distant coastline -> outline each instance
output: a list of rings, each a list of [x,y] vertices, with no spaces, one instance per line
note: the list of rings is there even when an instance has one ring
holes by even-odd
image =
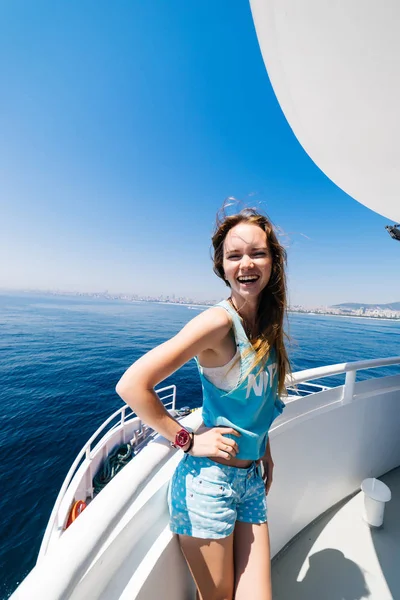
[[[303,314],[313,316],[324,316],[346,318],[352,318],[369,320],[388,321],[400,321],[400,317],[389,317],[369,316],[349,314],[324,313],[320,313],[301,311],[288,310],[288,312],[295,314]]]
[[[61,297],[88,298],[113,301],[121,301],[131,303],[145,302],[157,304],[185,306],[188,308],[208,308],[216,304],[221,300],[207,300],[199,301],[192,298],[184,297],[166,296],[162,295],[158,297],[152,296],[144,296],[133,294],[112,294],[107,291],[103,292],[69,292],[61,290],[15,290],[2,288],[0,293],[31,294],[44,296]],[[383,315],[371,314],[360,314],[360,309],[353,309],[354,312],[334,307],[335,312],[329,307],[308,308],[303,306],[288,307],[288,312],[292,314],[301,314],[317,316],[327,316],[377,320],[382,321],[400,321],[400,311],[389,310],[393,315],[384,314],[390,309],[382,310]]]
[[[214,305],[210,304],[186,303],[166,302],[156,301],[148,301],[149,303],[158,304],[168,305],[181,306],[185,306],[188,308],[209,308]]]

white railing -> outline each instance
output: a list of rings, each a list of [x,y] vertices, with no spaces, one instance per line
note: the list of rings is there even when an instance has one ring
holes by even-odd
[[[346,373],[346,378],[342,398],[343,403],[352,402],[357,371],[390,366],[400,364],[400,356],[382,359],[378,359],[330,365],[301,371],[293,374],[287,378],[286,383],[289,393],[288,400],[298,400],[302,397],[315,393],[332,389],[321,384],[311,383],[313,380],[326,378]],[[126,422],[136,417],[132,410],[126,404],[110,416],[90,438],[81,450],[71,467],[61,488],[49,520],[49,525],[55,522],[61,503],[70,484],[84,457],[91,462],[92,444],[106,428],[108,424],[120,415],[120,420],[107,431],[111,432],[117,428],[122,428]],[[163,405],[175,411],[176,386],[172,385],[156,390],[158,394],[168,391],[171,393],[159,398],[163,401],[172,398],[170,402]],[[41,548],[47,548],[53,527],[47,527]],[[311,388],[312,392],[304,388]]]
[[[354,389],[357,371],[390,366],[400,364],[400,356],[387,358],[336,364],[304,370],[293,374],[287,377],[286,384],[289,391],[297,388],[293,386],[296,386],[303,384],[320,388],[318,391],[323,391],[326,389],[331,389],[318,384],[311,384],[310,381],[342,374],[346,373],[346,377],[343,392],[342,402],[347,403],[352,401],[354,394]],[[296,396],[301,397],[301,394],[296,394]]]
[[[302,382],[294,386],[290,386],[287,388],[289,393],[288,397],[292,399],[294,398],[303,397],[307,396],[320,391],[325,391],[331,389],[331,387],[320,384],[318,384],[307,382]]]
[[[103,422],[101,426],[98,428],[81,449],[71,466],[62,485],[51,513],[44,537],[42,542],[41,549],[47,548],[59,511],[62,501],[74,476],[81,465],[81,461],[85,459],[90,462],[92,459],[92,443],[102,434],[109,433],[118,428],[123,429],[125,424],[135,418],[136,414],[128,405],[124,405]],[[176,401],[176,385],[171,385],[155,390],[157,394],[167,410],[175,411]],[[120,415],[120,420],[106,431],[107,426]],[[168,391],[171,393],[161,396],[160,394]],[[170,402],[164,402],[171,398]],[[64,524],[58,524],[59,527]]]
[[[88,445],[90,441],[93,442],[96,437],[102,432],[106,425],[120,414],[121,414],[121,420],[112,426],[109,431],[113,431],[113,430],[122,426],[123,427],[124,423],[131,419],[137,417],[133,410],[128,405],[124,405],[109,417],[92,436],[86,445]],[[164,405],[166,409],[175,410],[176,406],[176,385],[170,385],[155,391]],[[172,390],[170,393],[160,398],[160,393],[168,390]],[[170,402],[166,403],[164,402],[169,398],[173,398]],[[126,413],[128,410],[128,416]]]

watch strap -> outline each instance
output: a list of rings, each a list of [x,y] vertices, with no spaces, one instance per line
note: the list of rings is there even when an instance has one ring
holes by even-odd
[[[191,438],[190,443],[187,449],[182,451],[184,451],[184,453],[188,453],[192,448],[194,443],[194,434],[193,432],[189,432],[190,438]]]

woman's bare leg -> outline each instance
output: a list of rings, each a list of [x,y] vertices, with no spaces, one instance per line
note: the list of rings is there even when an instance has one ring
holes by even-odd
[[[189,536],[180,535],[179,540],[182,550],[198,590],[198,598],[201,600],[232,600],[233,596],[234,580],[233,555],[233,534],[225,538],[219,539],[202,539]]]
[[[234,539],[235,590],[235,600],[247,600],[252,597],[252,600],[272,600],[271,577],[271,567],[269,533],[267,523],[257,524],[246,523],[237,521],[235,526]]]

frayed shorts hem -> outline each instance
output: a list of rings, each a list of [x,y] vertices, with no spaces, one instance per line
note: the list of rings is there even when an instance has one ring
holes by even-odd
[[[199,529],[193,529],[189,532],[186,528],[172,527],[170,524],[170,529],[173,534],[184,535],[190,537],[202,539],[223,539],[229,537],[234,531],[234,527],[230,530],[226,532],[222,533],[217,533],[206,531]],[[254,525],[258,525],[263,524],[268,522],[267,519],[256,521],[252,521],[237,519],[236,523],[237,522],[248,523]]]
[[[190,537],[202,539],[223,539],[229,537],[233,533],[234,529],[231,531],[223,533],[219,533],[207,532],[202,530],[198,530],[192,529],[189,534],[187,529],[174,528],[170,527],[172,534],[183,535]]]

